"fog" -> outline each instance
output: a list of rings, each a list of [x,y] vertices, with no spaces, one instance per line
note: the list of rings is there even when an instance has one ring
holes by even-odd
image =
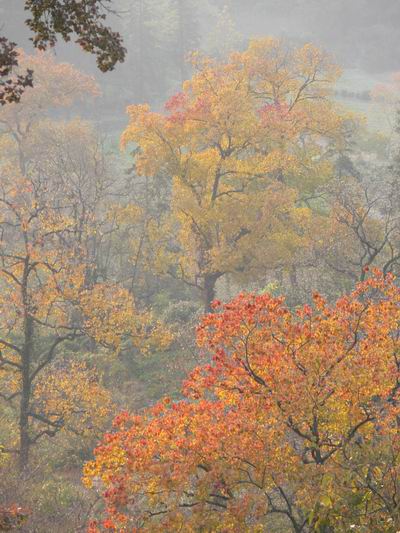
[[[94,59],[71,43],[59,42],[54,51],[59,60],[71,62],[79,68],[96,76],[102,88],[104,99],[105,115],[111,118],[123,111],[128,103],[148,102],[160,106],[167,96],[175,92],[190,73],[190,68],[185,60],[190,52],[199,49],[210,55],[226,54],[230,49],[243,49],[250,38],[270,35],[286,39],[295,44],[311,42],[328,51],[343,69],[342,88],[355,92],[369,91],[377,83],[399,69],[400,45],[400,3],[396,0],[340,0],[335,2],[315,0],[214,0],[114,0],[115,13],[108,16],[108,24],[122,34],[127,52],[126,63],[117,66],[113,72],[101,75],[97,72]],[[25,16],[23,0],[0,0],[0,19],[3,33],[30,51],[29,33],[24,24]]]
[[[172,532],[192,533],[400,533],[400,0],[5,0],[0,0],[0,530],[30,533]],[[51,40],[53,26],[69,35],[71,14],[78,35],[45,51],[34,50],[25,19],[37,9],[39,43]],[[119,33],[126,49],[125,60],[104,73],[98,68],[122,59]],[[103,20],[119,35],[104,31]],[[6,39],[19,43],[18,53]],[[86,52],[73,42],[78,37]]]

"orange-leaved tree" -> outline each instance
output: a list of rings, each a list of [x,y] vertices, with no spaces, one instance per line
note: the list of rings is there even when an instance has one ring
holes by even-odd
[[[398,531],[400,524],[399,480],[399,444],[398,422],[399,410],[400,290],[391,276],[385,277],[377,272],[371,278],[359,284],[353,292],[340,298],[334,305],[328,305],[320,295],[314,294],[313,303],[290,312],[282,298],[268,295],[241,294],[228,304],[215,303],[215,313],[204,316],[198,331],[198,344],[213,354],[211,363],[194,370],[184,385],[185,399],[178,403],[166,399],[139,415],[123,413],[116,418],[114,431],[106,435],[95,453],[95,459],[86,465],[85,481],[103,494],[108,516],[91,523],[92,530],[137,531],[333,531]]]
[[[149,231],[154,250],[153,268],[183,280],[201,291],[205,309],[209,312],[217,280],[229,273],[253,278],[260,270],[288,264],[295,251],[307,244],[306,231],[310,223],[310,212],[300,200],[312,195],[316,187],[330,177],[332,171],[330,156],[344,141],[345,117],[339,113],[329,96],[339,70],[323,52],[309,44],[294,50],[278,39],[253,40],[246,51],[232,54],[229,61],[225,63],[195,56],[193,60],[196,71],[192,79],[184,83],[182,91],[171,98],[166,105],[166,113],[151,112],[147,105],[129,106],[128,111],[130,122],[122,137],[122,146],[135,143],[135,170],[140,175],[156,178],[165,175],[172,177],[170,212],[157,224],[151,225]]]

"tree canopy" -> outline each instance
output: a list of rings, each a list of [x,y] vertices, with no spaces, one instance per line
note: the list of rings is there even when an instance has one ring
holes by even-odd
[[[365,531],[397,531],[400,523],[398,494],[399,456],[399,346],[400,291],[393,278],[377,273],[331,306],[318,294],[313,294],[313,303],[292,311],[286,307],[283,298],[268,295],[241,294],[228,304],[214,303],[214,313],[204,317],[198,329],[198,345],[211,355],[211,362],[195,369],[184,384],[182,401],[173,402],[166,398],[142,414],[121,414],[114,420],[114,430],[106,435],[95,451],[95,460],[86,464],[86,483],[101,488],[108,516],[92,525],[92,531],[114,528],[119,531],[270,531],[270,517],[278,516],[281,531],[350,531],[353,527]]]
[[[160,270],[201,290],[206,312],[213,298],[217,280],[228,273],[250,277],[268,267],[289,264],[296,250],[307,245],[307,228],[310,223],[311,211],[302,201],[333,174],[332,155],[344,142],[347,116],[341,113],[330,97],[332,86],[338,75],[338,69],[328,56],[311,44],[295,49],[276,39],[253,40],[246,51],[232,54],[230,60],[221,62],[196,56],[193,61],[196,70],[192,79],[184,83],[182,91],[171,98],[165,105],[166,113],[153,113],[147,105],[129,106],[128,111],[130,122],[122,137],[122,146],[135,143],[135,171],[140,175],[158,179],[164,174],[172,177],[171,210],[157,226],[152,226],[152,240],[158,242],[154,262]]]

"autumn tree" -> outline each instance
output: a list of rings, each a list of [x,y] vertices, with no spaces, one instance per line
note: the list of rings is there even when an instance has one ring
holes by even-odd
[[[298,278],[297,293],[304,291],[304,299],[311,286],[318,287],[331,298],[351,289],[355,282],[365,280],[368,268],[378,268],[385,273],[392,272],[398,275],[400,256],[400,244],[399,177],[395,144],[381,135],[368,135],[361,129],[353,139],[352,148],[338,157],[336,163],[336,176],[325,186],[320,189],[320,213],[317,231],[312,234],[313,246],[297,264]]]
[[[77,118],[65,121],[66,111],[75,104],[99,95],[99,90],[94,80],[64,63],[59,64],[49,55],[40,53],[32,57],[21,53],[19,60],[21,67],[34,69],[40,86],[31,91],[27,91],[18,106],[8,105],[1,109],[0,118],[4,156],[24,174],[28,174],[46,182],[46,190],[61,207],[67,201],[69,213],[73,220],[74,238],[86,251],[87,275],[94,280],[105,280],[112,276],[117,277],[110,247],[110,241],[116,223],[111,214],[111,206],[117,204],[120,196],[124,194],[122,174],[114,157],[106,146],[106,139],[87,121]],[[91,230],[89,235],[86,230],[90,224]],[[60,117],[54,121],[55,112]]]
[[[20,103],[3,106],[0,115],[0,123],[3,127],[2,143],[0,201],[0,286],[0,334],[1,399],[18,412],[17,443],[14,432],[10,431],[8,441],[3,443],[3,450],[18,454],[21,470],[27,466],[31,447],[45,436],[52,436],[64,428],[83,433],[88,428],[99,427],[99,421],[110,406],[110,395],[101,388],[93,371],[80,361],[72,362],[62,358],[59,350],[69,342],[89,338],[113,350],[119,350],[124,337],[136,346],[144,347],[144,339],[151,336],[150,315],[136,311],[132,294],[100,271],[97,251],[105,231],[104,202],[109,179],[100,153],[88,126],[79,121],[51,121],[46,113],[55,108],[61,110],[86,94],[97,92],[93,80],[65,64],[58,65],[48,55],[40,54],[34,58],[22,58],[21,63],[34,64],[38,82],[35,88],[26,90]]]
[[[325,54],[310,45],[297,49],[291,49],[281,42],[270,38],[252,42],[246,52],[233,54],[228,64],[198,57],[194,58],[195,76],[183,85],[183,90],[167,102],[165,114],[151,112],[147,105],[128,107],[130,122],[122,137],[122,146],[135,142],[135,169],[138,174],[156,179],[161,175],[172,177],[170,214],[151,230],[155,249],[154,268],[180,279],[201,291],[205,309],[209,311],[217,280],[228,273],[255,277],[260,270],[288,263],[295,249],[305,245],[306,228],[310,220],[310,210],[301,203],[302,198],[312,194],[316,187],[331,176],[330,154],[343,140],[345,121],[328,97],[338,71]]]
[[[352,528],[368,531],[396,531],[399,526],[399,441],[398,428],[400,291],[393,277],[378,273],[329,306],[320,295],[314,294],[312,306],[307,305],[290,312],[280,296],[241,294],[228,304],[214,303],[215,313],[205,316],[198,330],[198,345],[213,355],[211,363],[195,369],[184,384],[184,401],[175,402],[165,399],[142,414],[121,413],[114,421],[114,431],[106,435],[95,453],[95,460],[86,465],[86,482],[101,491],[109,516],[92,524],[93,532],[111,528],[120,531],[272,531],[348,531]]]
[[[347,177],[334,185],[331,191],[333,202],[332,209],[329,216],[325,221],[324,237],[317,248],[327,267],[348,280],[348,284],[364,279],[368,268],[373,266],[381,268],[385,273],[398,270],[400,258],[400,214],[398,208],[398,185],[396,181],[386,182],[386,187],[379,186],[379,190],[365,183],[361,183],[353,178]]]

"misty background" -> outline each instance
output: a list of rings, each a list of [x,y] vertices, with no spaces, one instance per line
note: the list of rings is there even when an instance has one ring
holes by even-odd
[[[209,313],[214,296],[226,303],[242,291],[259,295],[284,296],[290,311],[311,300],[316,289],[331,303],[367,278],[370,267],[400,275],[400,0],[112,0],[106,24],[121,34],[127,51],[125,62],[110,72],[100,73],[94,56],[70,42],[60,42],[39,59],[21,54],[20,69],[33,65],[34,85],[18,102],[0,107],[0,337],[21,343],[15,346],[3,340],[15,358],[5,362],[0,352],[0,532],[2,507],[16,503],[30,512],[25,533],[86,531],[89,518],[101,516],[103,504],[96,491],[82,486],[82,468],[119,411],[139,412],[157,404],[162,397],[182,400],[182,383],[197,366],[207,364],[215,354],[196,343],[196,329],[204,312]],[[173,151],[183,155],[178,171],[162,136],[147,120],[146,108],[134,108],[139,118],[128,125],[127,106],[142,103],[161,113],[170,99],[193,74],[188,58],[194,50],[221,60],[229,91],[209,99],[220,121],[215,129],[212,113],[204,126],[188,128],[171,112]],[[238,91],[234,76],[230,80],[227,57],[233,50],[246,51],[250,39],[269,36],[286,40],[288,47],[262,42],[266,54],[298,49],[310,42],[332,55],[321,70],[318,61],[309,75],[306,62],[295,69],[289,52],[280,78],[290,86],[282,101],[257,100],[251,91]],[[0,0],[0,33],[34,56],[23,0]],[[243,68],[246,56],[252,60],[243,88],[256,82],[258,56],[244,53],[235,69]],[[374,350],[374,337],[371,342],[374,380],[379,379],[384,350]],[[315,107],[299,99],[305,78],[317,84],[303,100],[315,99]],[[342,76],[333,88],[335,99],[343,106],[330,102],[334,63],[342,68]],[[366,448],[366,462],[381,461],[381,450]],[[359,508],[352,489],[347,504],[358,521]],[[338,441],[347,447],[352,431],[344,424]],[[319,439],[317,431],[304,445],[304,458]],[[393,395],[381,395],[385,402],[399,392],[400,374],[395,374]],[[291,531],[277,520],[268,531],[276,533]],[[354,365],[350,383],[359,383],[359,367]],[[225,147],[226,130],[230,146],[231,130],[238,147]],[[118,147],[124,130],[128,146],[124,152]],[[326,368],[320,380],[326,403]],[[306,495],[303,472],[299,470],[299,486]],[[306,480],[320,498],[314,478]],[[286,120],[294,104],[300,113]],[[355,441],[355,462],[363,439]],[[25,323],[36,317],[38,326],[25,327]],[[371,404],[375,410],[380,397],[374,394]],[[361,500],[375,514],[368,497]],[[339,401],[354,406],[345,394]],[[74,333],[64,337],[62,326]],[[381,443],[381,437],[364,442]],[[294,103],[286,112],[286,100]]]
[[[371,126],[377,129],[385,129],[385,123],[370,104],[369,92],[378,84],[387,81],[393,72],[399,71],[400,55],[400,1],[393,0],[269,0],[114,0],[112,7],[116,11],[108,16],[108,24],[122,34],[127,52],[126,63],[117,65],[114,71],[104,74],[98,71],[93,57],[83,52],[74,44],[60,42],[53,51],[59,61],[71,62],[79,69],[95,76],[102,89],[101,101],[80,111],[98,123],[102,131],[116,134],[126,124],[125,109],[128,104],[146,102],[159,110],[166,98],[178,90],[184,80],[189,78],[191,73],[187,58],[191,51],[198,50],[215,57],[224,57],[233,49],[244,49],[250,38],[268,35],[285,38],[295,45],[311,42],[325,49],[344,70],[335,96],[354,109],[367,115]],[[27,51],[33,51],[29,39],[29,32],[24,23],[26,17],[23,0],[0,0],[0,26],[4,35],[15,41]],[[99,117],[99,104],[102,110]]]

